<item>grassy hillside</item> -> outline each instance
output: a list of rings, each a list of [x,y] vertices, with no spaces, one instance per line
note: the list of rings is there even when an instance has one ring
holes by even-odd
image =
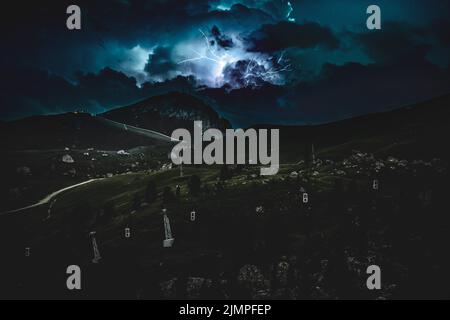
[[[47,206],[16,214],[2,217],[2,236],[9,239],[7,250],[14,257],[3,268],[21,266],[20,272],[7,269],[9,289],[20,296],[34,296],[44,281],[49,284],[45,291],[48,296],[74,297],[63,288],[65,264],[79,263],[90,280],[80,297],[179,298],[223,297],[236,298],[346,298],[351,297],[384,298],[445,296],[445,288],[416,281],[432,270],[445,270],[449,261],[441,252],[447,250],[449,221],[443,206],[446,198],[441,189],[445,181],[442,165],[421,163],[407,165],[391,160],[383,162],[383,168],[377,171],[376,160],[360,153],[340,162],[313,165],[284,165],[277,177],[259,178],[257,168],[231,168],[232,179],[218,183],[220,167],[184,167],[184,177],[180,177],[178,169],[149,173],[138,172],[107,178],[62,194],[54,204],[49,219]],[[365,266],[372,260],[382,265],[386,273],[384,290],[375,294],[365,291]],[[175,241],[174,248],[162,248],[164,233],[161,211],[163,206],[167,208]],[[102,258],[100,264],[92,265],[93,251],[87,234],[95,229]],[[189,182],[193,174],[201,179],[199,194],[190,193]],[[150,202],[145,196],[150,180],[157,187],[156,198]],[[174,193],[177,185],[181,186],[180,196],[167,198],[163,193],[167,186]],[[27,260],[21,254],[25,247],[32,247],[32,258]],[[379,179],[380,189],[375,191],[372,186],[374,176]],[[131,228],[132,237],[127,239],[124,234],[125,227]],[[309,203],[302,202],[302,192],[308,192]],[[195,222],[189,221],[192,209],[197,213]],[[288,285],[282,277],[293,277]],[[25,280],[20,277],[24,272],[29,275]],[[434,201],[426,200],[430,192]],[[196,280],[203,284],[196,288]],[[36,276],[39,270],[45,276]],[[423,219],[425,212],[429,218]]]
[[[96,149],[5,150],[3,172],[6,182],[16,184],[23,196],[2,204],[10,208],[27,205],[60,187],[93,178],[99,180],[62,193],[41,206],[15,213],[0,215],[0,250],[5,258],[0,266],[0,295],[7,297],[198,299],[222,298],[231,299],[328,299],[363,298],[378,299],[401,298],[449,298],[449,268],[450,220],[448,214],[448,150],[443,144],[448,128],[448,96],[421,105],[321,126],[281,128],[281,146],[282,164],[278,176],[260,177],[258,166],[185,166],[181,177],[179,168],[171,167],[167,147],[155,146],[126,150],[126,154]],[[66,267],[73,264],[81,265],[83,272],[83,291],[76,293],[65,290]],[[366,287],[366,268],[374,263],[382,268],[383,286],[381,291],[368,291]],[[175,242],[173,248],[163,248],[164,231],[162,207],[167,209]],[[93,249],[89,234],[94,231],[102,258],[99,264],[92,263]],[[72,155],[73,163],[61,161],[66,154]],[[315,146],[315,162],[311,161],[311,144]],[[125,238],[125,228],[130,228],[131,238]],[[11,188],[6,183],[3,193],[10,194]],[[190,221],[193,209],[196,213],[196,221]],[[30,247],[30,257],[23,254]]]
[[[433,100],[387,112],[368,115],[328,124],[309,126],[283,126],[259,125],[255,128],[280,128],[281,158],[286,162],[293,162],[310,157],[312,143],[318,155],[327,158],[341,159],[350,155],[355,150],[373,153],[381,157],[393,156],[410,159],[423,159],[444,158],[449,159],[450,155],[448,148],[442,147],[442,142],[450,133],[449,125],[450,121],[450,94]]]

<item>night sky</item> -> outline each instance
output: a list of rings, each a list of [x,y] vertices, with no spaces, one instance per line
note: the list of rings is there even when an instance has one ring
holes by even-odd
[[[212,0],[158,0],[24,1],[16,0],[10,8],[2,8],[2,15],[0,119],[7,120],[38,114],[52,114],[78,110],[96,113],[132,103],[150,96],[175,90],[189,92],[204,99],[235,126],[246,126],[257,123],[299,124],[327,122],[367,113],[387,110],[424,100],[450,92],[450,2],[434,0],[339,0]],[[66,7],[76,3],[82,11],[82,30],[71,31],[66,28]],[[372,4],[380,5],[382,14],[382,30],[368,30],[366,26],[366,8]]]

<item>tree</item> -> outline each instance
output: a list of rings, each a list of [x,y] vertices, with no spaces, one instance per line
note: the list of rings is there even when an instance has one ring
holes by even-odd
[[[154,181],[150,180],[148,184],[146,189],[145,196],[146,200],[150,203],[154,202],[156,200],[157,196],[157,189],[155,184]]]
[[[166,186],[163,191],[163,203],[165,204],[173,202],[175,198],[175,196],[172,190],[169,186]]]
[[[176,188],[176,198],[180,198],[181,194],[181,189],[180,185],[177,185]]]
[[[191,194],[195,196],[196,194],[197,196],[200,191],[201,187],[201,182],[200,178],[196,175],[192,175],[189,179],[188,183],[188,187]]]

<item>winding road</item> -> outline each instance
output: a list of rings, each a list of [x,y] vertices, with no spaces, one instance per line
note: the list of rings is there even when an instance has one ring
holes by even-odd
[[[121,130],[130,132],[139,135],[155,139],[169,143],[179,142],[179,141],[159,132],[147,129],[140,128],[121,123],[105,118],[99,116],[95,116],[99,121],[111,127]],[[84,185],[91,183],[95,181],[101,180],[104,178],[99,178],[97,179],[93,179],[80,183],[64,188],[50,194],[40,201],[32,205],[18,209],[13,210],[0,213],[0,216],[16,213],[37,207],[47,204],[54,198],[60,194],[67,191],[78,187]]]
[[[16,213],[44,205],[47,204],[54,198],[60,194],[69,190],[97,181],[101,180],[104,178],[99,178],[97,179],[93,179],[80,183],[61,189],[50,194],[43,199],[36,203],[32,205],[18,209],[13,210],[0,213],[0,216]]]

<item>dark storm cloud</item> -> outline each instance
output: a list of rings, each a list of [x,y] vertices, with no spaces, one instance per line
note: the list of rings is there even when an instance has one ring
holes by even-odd
[[[248,8],[260,10],[269,15],[276,21],[285,20],[287,16],[290,11],[289,2],[291,1],[285,0],[217,0],[215,1],[210,1],[213,8],[227,8],[227,7],[231,8],[236,5],[240,5],[244,6]]]
[[[300,124],[329,122],[372,112],[378,112],[432,98],[449,92],[450,84],[450,73],[448,69],[442,69],[430,63],[424,62],[416,64],[394,65],[363,65],[355,63],[351,63],[340,66],[329,64],[325,65],[319,80],[312,82],[302,82],[292,87],[265,85],[256,89],[247,87],[229,92],[223,89],[205,89],[204,94],[216,102],[217,107],[224,116],[237,126],[245,127],[257,123]]]
[[[240,88],[248,86],[257,87],[267,84],[267,83],[261,75],[268,72],[264,65],[254,65],[252,60],[241,60],[232,65],[229,65],[225,68],[223,73],[225,78],[228,79],[228,83],[232,86]],[[251,73],[246,72],[251,68],[252,69]]]
[[[446,66],[450,63],[450,53],[449,30],[444,27],[450,27],[450,23],[442,20],[438,20],[427,26],[416,26],[390,21],[386,21],[382,32],[349,33],[350,37],[355,45],[361,47],[364,53],[374,62],[378,64],[401,64],[421,62],[426,60],[437,65]]]
[[[366,5],[356,0],[333,2],[321,0],[292,0],[291,18],[295,18],[297,23],[287,22],[290,9],[286,0],[116,0],[76,1],[82,9],[82,31],[70,32],[65,28],[66,7],[73,2],[42,0],[28,3],[13,3],[2,21],[3,38],[0,65],[2,69],[2,84],[0,95],[2,101],[1,118],[11,118],[40,113],[51,113],[83,109],[96,112],[130,103],[148,96],[175,90],[202,95],[235,124],[245,126],[255,122],[278,122],[283,123],[325,121],[402,105],[449,91],[450,28],[447,13],[448,1],[397,1],[379,0],[383,15],[383,29],[374,33],[365,29]],[[181,77],[178,62],[196,56],[189,50],[203,44],[199,29],[203,30],[222,51],[233,54],[242,39],[246,53],[278,58],[281,51],[285,52],[283,64],[292,64],[292,69],[282,74],[284,86],[268,84],[257,78],[256,88],[231,89],[229,83],[223,88],[199,88],[199,77],[209,66],[204,64]],[[227,69],[230,81],[241,82],[243,69],[248,60],[247,56],[241,57],[241,53]]]
[[[143,85],[141,89],[142,94],[146,97],[167,93],[172,91],[176,91],[188,93],[193,93],[198,90],[198,86],[195,77],[191,76],[186,77],[182,76],[178,76],[172,79],[159,82],[148,82]]]
[[[241,31],[254,29],[263,24],[276,23],[278,20],[266,12],[257,8],[250,8],[241,4],[235,4],[228,10],[214,10],[190,17],[189,22],[189,27],[202,25],[209,26],[217,25],[223,31],[227,32],[232,30]]]
[[[93,101],[97,104],[106,108],[113,106],[118,106],[129,102],[139,97],[140,96],[139,89],[135,78],[129,77],[122,73],[106,67],[97,74],[90,73],[86,74],[78,74],[78,82],[77,89],[84,98]]]
[[[9,68],[2,69],[2,84],[0,92],[1,108],[2,118],[7,119],[15,118],[34,114],[62,112],[68,110],[77,110],[84,100],[80,95],[76,87],[59,76],[41,70]]]
[[[251,33],[247,38],[250,51],[265,52],[274,52],[293,47],[305,49],[308,48],[321,46],[330,49],[336,49],[339,45],[339,41],[332,31],[332,30],[317,23],[308,22],[300,25],[295,23],[287,22],[280,22],[273,25],[264,25],[259,29]]]
[[[293,115],[283,114],[277,106],[277,100],[286,93],[286,88],[281,86],[277,86],[267,84],[257,89],[247,87],[230,91],[225,88],[207,88],[198,93],[202,96],[207,98],[208,103],[217,109],[223,117],[229,120],[236,127],[240,127],[244,128],[256,123],[272,123],[276,119],[281,122],[287,121]]]
[[[43,113],[57,113],[82,110],[95,113],[142,98],[142,93],[136,85],[136,80],[116,71],[107,68],[96,74],[78,74],[78,83],[74,84],[59,76],[46,71],[21,68],[23,69],[14,69],[4,70],[3,76],[5,80],[2,84],[0,95],[2,103],[2,118],[9,119]]]
[[[301,80],[293,86],[272,86],[265,84],[257,89],[243,88],[227,93],[221,89],[210,89],[204,93],[216,101],[220,101],[221,112],[229,118],[235,125],[248,126],[253,123],[272,123],[277,122],[281,124],[315,123],[328,122],[373,112],[377,112],[411,104],[450,92],[450,67],[447,62],[444,68],[430,57],[433,52],[449,46],[442,35],[444,28],[420,27],[386,22],[383,32],[346,33],[346,37],[355,47],[359,48],[371,59],[373,63],[347,63],[340,65],[326,62],[317,76],[306,81]]]
[[[1,110],[2,119],[12,119],[39,114],[49,114],[69,112],[80,110],[93,113],[103,112],[112,108],[128,105],[149,96],[167,93],[173,91],[177,91],[194,93],[196,89],[196,83],[194,77],[177,77],[166,81],[154,83],[145,83],[140,89],[136,84],[136,79],[127,76],[121,72],[106,68],[97,73],[77,73],[77,83],[72,83],[61,77],[46,71],[25,68],[3,69],[3,80],[0,92]]]
[[[213,26],[211,30],[211,34],[212,34],[214,38],[216,43],[222,48],[227,49],[233,47],[233,40],[229,37],[223,34],[217,26]],[[214,43],[211,44],[214,45]]]
[[[438,39],[443,45],[450,46],[450,21],[448,20],[439,19],[439,20],[434,21],[431,27],[435,32],[438,38]]]
[[[103,0],[91,1],[81,0],[76,2],[82,9],[82,29],[78,31],[69,31],[66,27],[66,7],[73,3],[65,0],[57,1],[44,0],[30,3],[24,7],[14,4],[9,8],[10,12],[4,21],[6,33],[3,45],[9,47],[2,55],[2,60],[11,61],[18,65],[50,70],[70,78],[75,71],[96,72],[108,66],[118,69],[136,77],[134,70],[129,70],[114,61],[125,60],[130,50],[138,45],[150,52],[153,47],[170,47],[180,41],[197,36],[199,29],[209,30],[216,25],[223,35],[231,30],[238,31],[256,28],[263,23],[274,23],[273,17],[261,10],[237,4],[226,11],[214,10],[209,1],[167,0],[151,0],[109,1]],[[221,40],[223,45],[230,45],[225,35]]]
[[[171,52],[170,48],[164,47],[158,47],[154,49],[153,53],[149,55],[148,61],[145,67],[145,71],[152,76],[162,76],[166,78],[168,74],[176,69],[177,65],[172,59]]]
[[[363,65],[355,63],[350,63],[340,66],[330,64],[324,65],[320,80],[310,83],[301,83],[286,95],[287,105],[314,122],[325,122],[373,112],[384,111],[388,109],[406,105],[447,93],[450,87],[450,75],[448,70],[444,70],[426,61],[417,61],[413,63],[377,65],[378,64]]]
[[[403,62],[407,60],[413,61],[418,60],[423,60],[431,45],[426,37],[425,30],[415,30],[402,24],[394,22],[385,22],[383,32],[379,32],[354,34],[352,36],[356,44],[361,45],[368,57],[377,63],[385,64],[395,62]]]

